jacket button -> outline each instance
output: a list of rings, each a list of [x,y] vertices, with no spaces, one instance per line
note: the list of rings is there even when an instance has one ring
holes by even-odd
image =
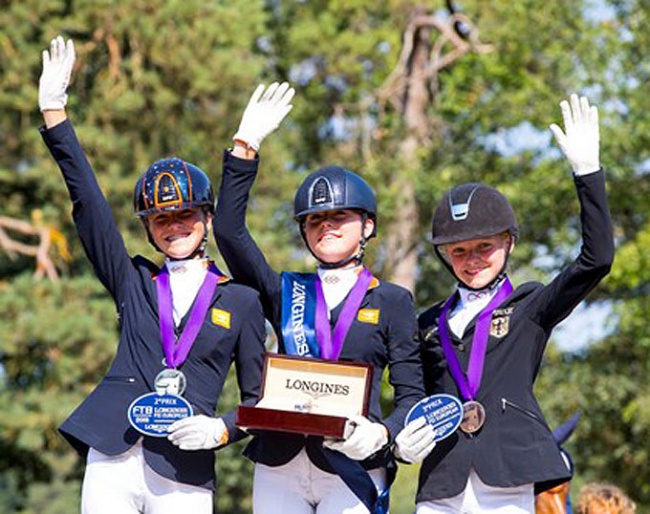
[[[458,349],[460,352],[464,352],[465,350],[465,345],[461,343],[461,344],[458,345]]]

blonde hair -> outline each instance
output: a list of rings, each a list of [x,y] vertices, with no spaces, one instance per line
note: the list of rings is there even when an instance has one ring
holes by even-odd
[[[636,504],[618,487],[612,484],[604,482],[598,483],[590,483],[586,484],[580,489],[576,509],[577,514],[632,514],[636,513]]]

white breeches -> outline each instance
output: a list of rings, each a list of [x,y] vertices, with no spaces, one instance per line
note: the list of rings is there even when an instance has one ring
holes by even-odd
[[[274,468],[259,463],[255,465],[253,492],[254,514],[369,514],[368,509],[354,494],[338,475],[324,472],[311,463],[304,448],[296,457],[286,464]],[[386,480],[385,470],[382,468],[368,471],[379,492],[384,489]]]
[[[115,456],[107,456],[91,448],[88,455],[81,497],[81,514],[176,514],[180,512],[191,512],[195,514],[213,514],[213,494],[210,490],[173,481],[158,475],[146,464],[140,441],[125,453]]]
[[[484,484],[473,470],[469,477],[465,490],[457,496],[433,501],[422,502],[417,504],[416,514],[480,514],[484,513],[497,514],[535,514],[534,495],[534,484],[526,484],[521,486],[505,488],[494,487]]]

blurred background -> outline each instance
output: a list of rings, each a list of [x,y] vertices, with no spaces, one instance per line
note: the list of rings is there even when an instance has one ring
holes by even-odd
[[[456,183],[479,179],[499,188],[509,197],[519,217],[521,236],[512,260],[513,281],[548,280],[575,257],[580,243],[578,207],[570,169],[552,140],[548,124],[562,121],[558,103],[572,92],[586,95],[599,109],[601,121],[601,161],[606,171],[618,253],[613,272],[553,336],[535,389],[552,428],[580,410],[582,418],[567,446],[577,468],[572,490],[589,480],[610,480],[625,489],[643,510],[650,508],[650,391],[649,387],[650,237],[650,96],[646,90],[650,77],[650,0],[427,0],[293,0],[0,0],[0,512],[59,514],[77,512],[83,464],[55,428],[93,388],[110,364],[117,340],[117,320],[111,299],[94,277],[73,229],[66,187],[38,132],[41,121],[36,99],[42,52],[58,33],[74,39],[77,57],[67,109],[131,251],[159,261],[132,212],[132,191],[136,177],[158,158],[175,155],[201,166],[219,185],[222,150],[229,146],[248,98],[258,83],[288,80],[297,90],[292,113],[262,147],[262,163],[249,211],[248,225],[276,269],[314,269],[291,216],[293,195],[304,175],[325,164],[340,164],[365,176],[379,196],[378,239],[371,242],[367,263],[378,277],[400,283],[414,292],[419,310],[449,295],[453,284],[436,259],[429,242],[430,214],[444,191]],[[252,465],[241,456],[241,443],[218,452],[217,512],[237,514],[251,511]],[[412,513],[418,466],[401,466],[392,494],[391,513]],[[232,379],[218,408],[225,411],[237,403],[238,393]],[[385,407],[391,409],[391,393],[386,380]],[[223,265],[212,241],[210,255]]]

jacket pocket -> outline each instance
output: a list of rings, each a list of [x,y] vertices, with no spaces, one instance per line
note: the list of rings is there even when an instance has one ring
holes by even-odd
[[[103,378],[103,382],[109,383],[130,384],[135,384],[136,380],[134,377],[124,376],[106,376]]]
[[[501,403],[502,407],[501,412],[505,413],[507,409],[515,410],[524,415],[534,420],[546,429],[548,430],[546,423],[537,414],[532,411],[517,404],[505,398],[501,398]]]

